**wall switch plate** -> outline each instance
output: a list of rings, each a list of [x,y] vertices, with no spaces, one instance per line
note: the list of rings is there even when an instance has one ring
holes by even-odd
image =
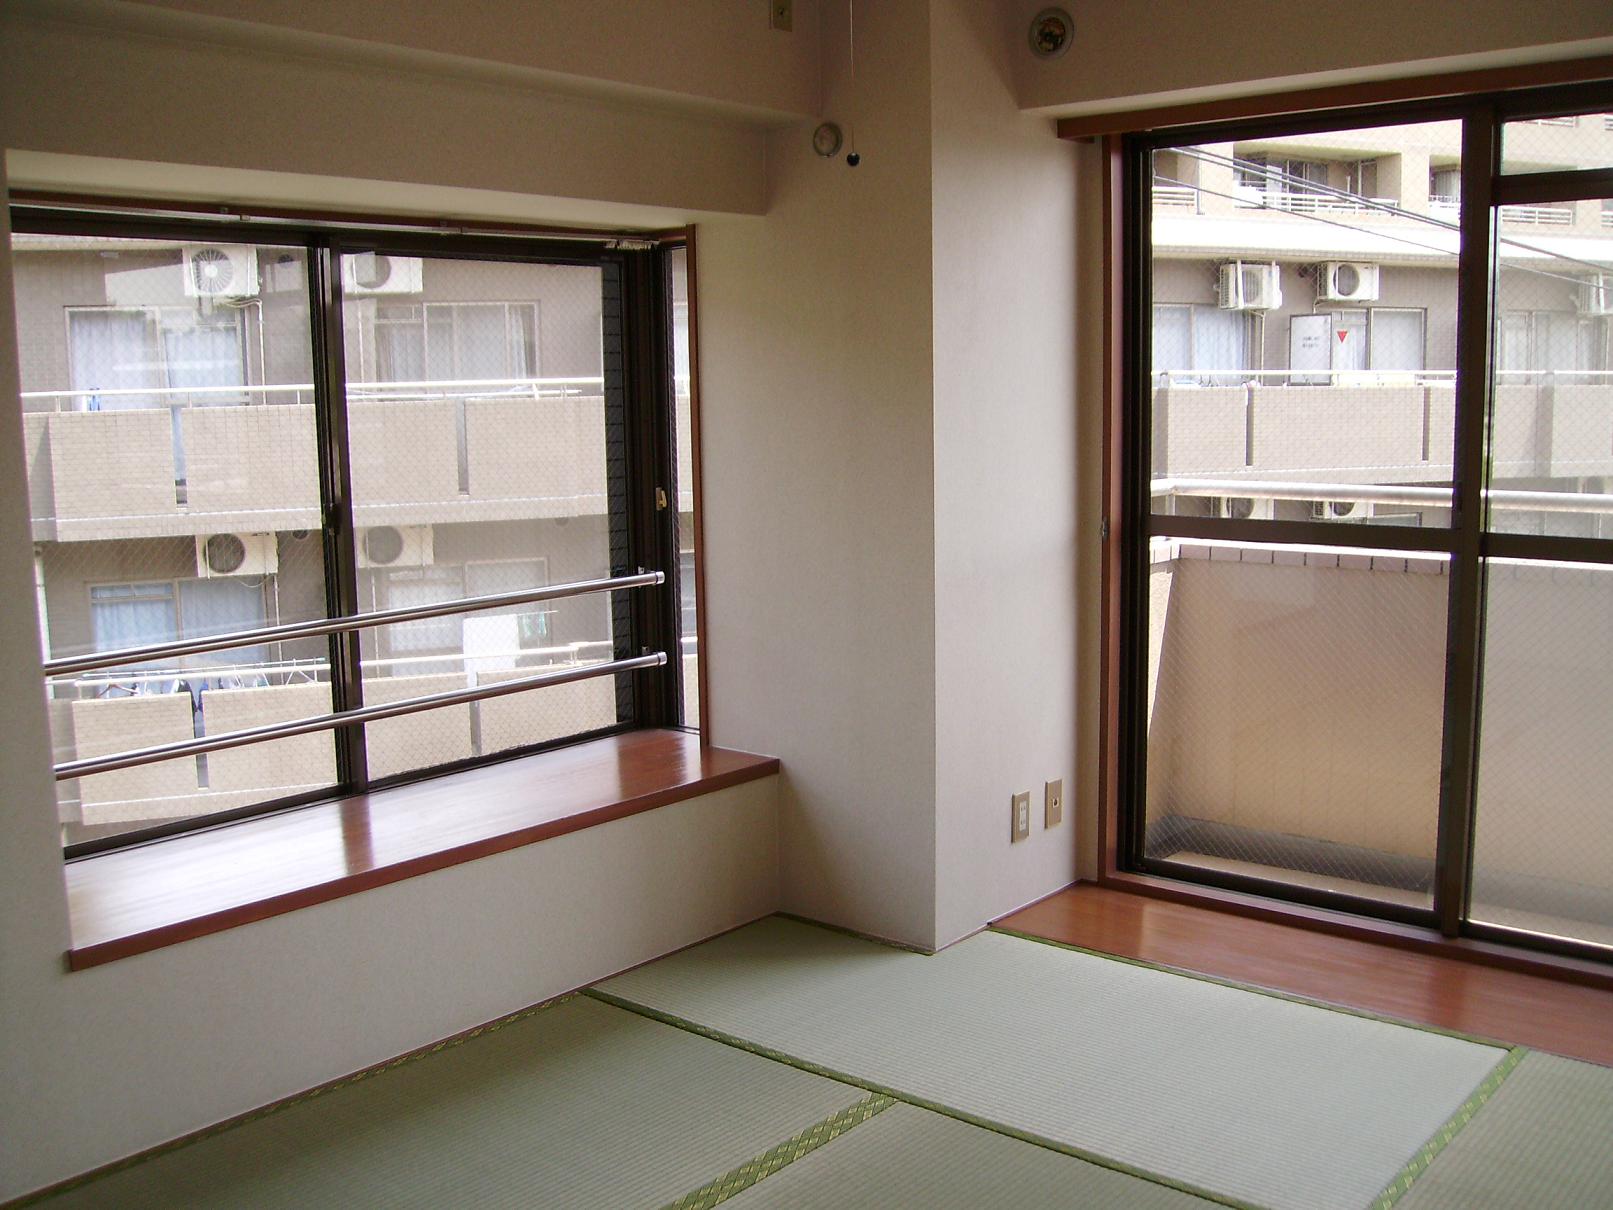
[[[1063,804],[1062,779],[1056,779],[1045,783],[1044,792],[1044,827],[1049,829],[1057,826],[1062,822]]]
[[[1011,842],[1017,842],[1027,839],[1030,833],[1030,791],[1013,794],[1012,803]]]
[[[788,32],[793,31],[793,0],[770,0],[770,29]]]

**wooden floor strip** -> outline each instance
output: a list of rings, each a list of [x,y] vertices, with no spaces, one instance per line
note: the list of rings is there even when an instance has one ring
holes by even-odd
[[[1083,883],[995,922],[1002,927],[1100,952],[1286,992],[1394,1018],[1613,1066],[1613,992],[1367,941],[1318,933],[1307,929]]]

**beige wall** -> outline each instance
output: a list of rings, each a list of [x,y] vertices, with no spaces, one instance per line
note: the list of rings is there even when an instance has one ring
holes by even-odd
[[[41,677],[34,594],[23,590],[0,615],[0,699],[7,702],[7,741],[0,753],[0,774],[14,803],[35,807],[0,812],[0,850],[9,873],[0,885],[0,998],[6,1019],[0,1046],[0,1201],[417,1047],[754,918],[778,906],[777,787],[770,779],[86,972],[66,974],[62,960],[69,938]],[[12,585],[33,584],[9,255],[0,257],[0,573]],[[77,35],[65,37],[22,73],[9,19],[3,32],[4,84],[44,96],[48,79],[60,82]],[[376,134],[395,160],[465,157],[463,138],[401,139],[384,109],[374,112]],[[144,121],[121,106],[129,121],[105,138],[80,130],[65,141],[117,146],[139,139]],[[8,132],[15,132],[18,93],[3,97]],[[630,177],[608,154],[590,172]],[[144,85],[145,97],[160,108],[169,86]],[[108,90],[130,85],[102,59]],[[184,77],[185,50],[174,47],[173,85]],[[569,927],[579,917],[597,924],[583,933]],[[653,140],[659,124],[652,116],[641,125]],[[520,125],[503,111],[497,130]],[[713,154],[701,151],[693,161],[710,168]],[[167,61],[149,45],[152,70]],[[707,179],[722,190],[720,165]]]
[[[763,209],[763,134],[756,126],[728,118],[557,92],[526,80],[484,79],[407,66],[358,45],[343,45],[339,55],[295,53],[260,40],[197,41],[130,31],[109,20],[94,26],[71,22],[72,6],[28,3],[8,5],[0,17],[0,132],[7,150],[399,182],[651,207],[755,213]],[[172,190],[166,171],[150,171],[142,180],[146,192]],[[557,203],[546,213],[573,220],[577,208]],[[370,194],[370,209],[395,210],[397,205]],[[526,204],[532,218],[547,211]]]
[[[1083,314],[1075,307],[1077,202],[1074,147],[1051,138],[1047,122],[1017,113],[1010,84],[1011,48],[1000,43],[988,8],[968,0],[949,0],[931,7],[933,198],[936,797],[936,942],[945,945],[1014,907],[1056,890],[1075,878],[1074,811],[1057,831],[1043,829],[1043,783],[1060,778],[1073,795],[1078,771],[1076,691],[1077,440],[1071,327]],[[1021,790],[1033,791],[1033,833],[1026,843],[1009,844],[1010,797]]]
[[[805,116],[816,113],[819,97],[819,0],[794,0],[792,32],[770,30],[766,0],[635,0],[630,7],[603,14],[596,0],[547,0],[539,6],[504,0],[447,6],[430,0],[359,0],[355,3],[310,5],[279,0],[136,0],[150,9],[260,23],[282,30],[365,41],[523,69],[552,82],[581,84],[599,92],[612,83],[621,96],[648,89],[693,103]]]
[[[1404,74],[1408,66],[1431,70],[1607,53],[1613,34],[1613,12],[1599,0],[1556,0],[1548,6],[1507,0],[1475,0],[1457,7],[1444,0],[1362,0],[1345,11],[1323,7],[1275,6],[1268,0],[1232,0],[1212,5],[1178,0],[1136,0],[1122,5],[1099,0],[1068,0],[1077,34],[1069,52],[1049,62],[1022,55],[1015,59],[1019,104],[1068,112],[1128,107],[1171,99],[1191,99]],[[1031,19],[1044,5],[1038,0],[1002,0],[999,7],[1012,45],[1024,46]]]
[[[919,0],[865,6],[858,14],[859,93],[852,96],[838,50],[828,55],[826,111],[855,125],[862,166],[820,159],[811,151],[809,123],[784,128],[769,140],[769,212],[763,220],[717,220],[701,226],[698,263],[709,684],[712,739],[719,744],[774,752],[783,759],[783,904],[793,912],[926,946],[935,939],[934,463],[929,15]],[[826,13],[825,44],[844,47],[843,11]]]

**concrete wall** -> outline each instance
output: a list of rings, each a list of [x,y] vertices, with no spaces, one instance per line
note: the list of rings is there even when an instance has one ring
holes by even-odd
[[[1432,862],[1437,818],[1448,580],[1439,560],[1215,547],[1183,541],[1178,557],[1154,565],[1150,583],[1149,821],[1180,815],[1285,837],[1308,837]],[[1602,905],[1581,918],[1613,937],[1613,821],[1605,807],[1613,760],[1605,742],[1607,678],[1613,659],[1613,573],[1585,566],[1492,564],[1488,584],[1476,840],[1477,900],[1491,911],[1539,902],[1541,914],[1561,914],[1577,894]]]
[[[933,198],[936,797],[936,940],[949,943],[1008,910],[1060,888],[1076,876],[1073,808],[1057,831],[1043,828],[1043,782],[1061,778],[1071,803],[1078,771],[1076,689],[1077,442],[1071,328],[1084,314],[1075,307],[1077,206],[1074,148],[1049,137],[1048,122],[1018,114],[1011,91],[1011,49],[1000,40],[986,5],[949,0],[931,7]],[[1033,826],[1029,843],[1008,843],[1011,794],[1032,790]]]
[[[1186,542],[1167,582],[1156,567],[1152,586],[1166,596],[1163,610],[1151,601],[1156,687],[1148,739],[1150,820],[1173,814],[1431,858],[1438,798],[1448,580],[1437,561],[1346,556],[1355,566],[1340,567],[1340,555],[1320,551],[1274,564],[1271,549],[1230,550]]]

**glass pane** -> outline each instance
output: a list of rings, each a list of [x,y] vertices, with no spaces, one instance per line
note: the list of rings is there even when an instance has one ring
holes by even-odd
[[[1613,781],[1613,750],[1606,740],[1613,721],[1607,690],[1613,682],[1613,567],[1543,562],[1488,561],[1484,673],[1471,905],[1473,920],[1613,946],[1613,805],[1608,788]]]
[[[606,474],[604,279],[598,267],[363,255],[342,257],[349,432],[361,610],[394,609],[608,576],[613,566]],[[374,705],[612,659],[614,636],[610,597],[594,595],[398,624],[362,632],[363,699]],[[618,717],[614,680],[605,677],[372,723],[366,729],[369,775],[382,778],[614,726]]]
[[[306,262],[300,248],[106,237],[16,234],[13,253],[29,493],[44,649],[50,658],[164,642],[325,616]],[[330,705],[325,640],[315,639],[138,663],[51,680],[49,691],[55,759],[63,762],[326,712]],[[332,737],[320,734],[58,783],[58,810],[66,842],[73,843],[328,787],[335,777]]]
[[[695,572],[697,537],[694,524],[694,499],[690,317],[686,248],[675,248],[669,255],[672,301],[672,333],[675,418],[675,451],[679,562],[677,571],[680,602],[680,645],[682,656],[682,712],[684,725],[696,729],[700,724],[698,621]]]
[[[1157,539],[1150,546],[1147,711],[1146,857],[1417,907],[1430,906],[1440,780],[1448,556],[1321,548]]]
[[[1607,168],[1613,166],[1613,113],[1598,112],[1565,115],[1504,123],[1502,127],[1502,173],[1517,173]],[[1541,225],[1558,225],[1559,219],[1541,219]]]
[[[1150,375],[1153,510],[1186,516],[1447,527],[1452,472],[1460,150],[1460,124],[1439,122],[1180,146],[1153,152]]]
[[[1583,212],[1575,226],[1549,238],[1518,233],[1503,215],[1500,231],[1495,326],[1495,363],[1490,453],[1489,526],[1497,532],[1601,538],[1613,537],[1613,241],[1593,233],[1609,200],[1564,203]]]

